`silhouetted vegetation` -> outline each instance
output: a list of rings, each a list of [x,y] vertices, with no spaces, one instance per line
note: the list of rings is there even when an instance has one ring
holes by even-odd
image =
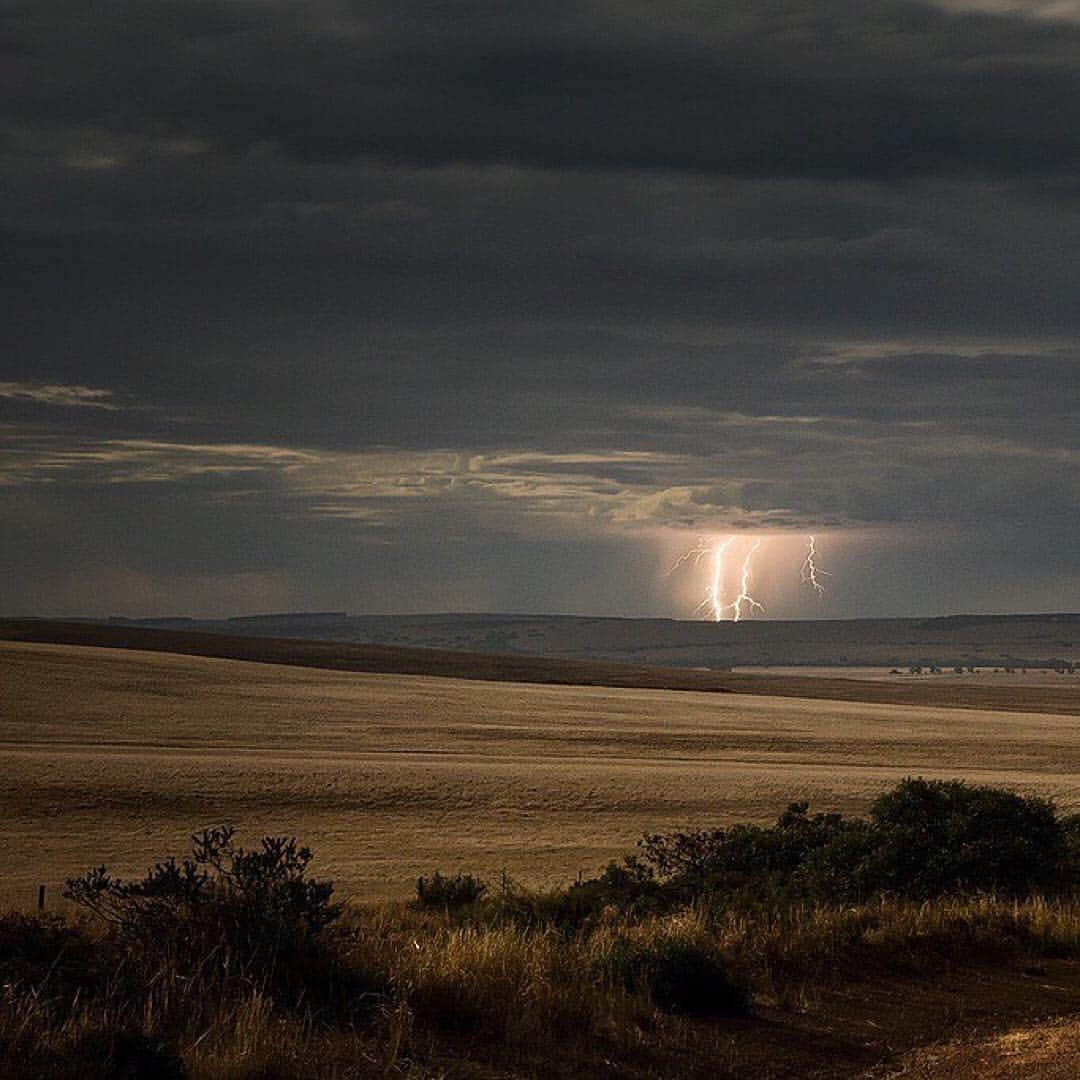
[[[470,874],[457,874],[451,877],[445,877],[437,871],[430,877],[418,877],[416,904],[422,908],[445,910],[456,910],[475,903],[489,890],[487,884]]]
[[[567,891],[561,913],[571,920],[593,915],[607,906],[642,912],[671,910],[695,902],[740,906],[794,903],[855,903],[883,895],[920,901],[948,894],[995,893],[1004,896],[1071,894],[1080,883],[1076,818],[1059,819],[1049,801],[955,781],[906,780],[874,802],[867,818],[847,818],[835,813],[810,814],[807,802],[791,804],[773,827],[739,824],[725,828],[645,835],[636,853],[610,865],[599,878],[577,884]]]
[[[627,990],[644,990],[655,1005],[666,1012],[691,1016],[736,1015],[747,1011],[750,999],[748,985],[734,978],[716,951],[698,942],[660,935],[654,935],[646,939],[616,938],[607,960],[609,973],[620,978]]]
[[[67,896],[95,918],[76,921],[13,914],[0,918],[0,1075],[26,1077],[288,1077],[305,1076],[584,1075],[611,1068],[630,1077],[708,1073],[716,1039],[691,1034],[703,1019],[745,1014],[761,1005],[800,1007],[831,985],[939,974],[944,965],[1027,966],[1080,955],[1080,817],[1059,818],[1046,801],[953,782],[907,780],[877,799],[866,818],[847,818],[793,803],[771,828],[751,825],[646,835],[636,851],[592,880],[536,894],[506,881],[496,890],[468,874],[422,877],[411,905],[343,908],[334,902],[332,884],[309,875],[311,853],[290,838],[268,837],[250,851],[237,845],[231,829],[212,829],[195,837],[189,857],[159,863],[141,879],[120,881],[102,866],[68,883]]]
[[[90,911],[109,927],[109,943],[126,954],[126,968],[137,980],[148,966],[163,963],[180,977],[196,977],[209,956],[238,988],[257,987],[282,999],[311,1000],[313,993],[328,1001],[343,983],[357,990],[349,974],[337,964],[334,951],[326,947],[323,931],[340,916],[341,908],[332,902],[333,885],[307,875],[312,853],[289,837],[265,837],[254,851],[236,846],[232,828],[215,828],[193,837],[191,854],[178,862],[173,858],[156,865],[141,880],[117,880],[103,866],[68,881],[64,896]]]
[[[156,865],[143,879],[127,882],[111,877],[103,866],[68,881],[64,896],[87,908],[126,934],[158,934],[209,914],[216,925],[228,926],[237,942],[249,950],[257,943],[318,932],[338,917],[341,909],[331,903],[333,885],[306,876],[312,854],[308,848],[298,847],[295,838],[264,837],[259,848],[250,852],[234,844],[235,829],[227,827],[206,830],[193,838],[191,856],[177,863],[174,857]]]

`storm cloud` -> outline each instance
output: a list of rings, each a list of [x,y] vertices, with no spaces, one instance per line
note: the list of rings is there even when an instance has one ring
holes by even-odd
[[[496,609],[687,615],[666,592],[657,537],[736,529],[819,532],[843,559],[826,607],[794,597],[784,614],[897,614],[968,610],[1075,609],[1080,592],[1080,303],[1080,24],[1074,4],[852,2],[598,3],[122,2],[90,15],[84,3],[0,3],[0,48],[8,75],[0,115],[5,320],[0,327],[0,610],[51,613],[221,613],[277,607],[371,610]]]

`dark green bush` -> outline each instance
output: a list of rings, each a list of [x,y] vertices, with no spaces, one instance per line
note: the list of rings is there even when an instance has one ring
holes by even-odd
[[[967,783],[907,779],[874,802],[868,819],[849,818],[833,813],[809,815],[807,803],[792,803],[772,828],[743,824],[709,830],[645,835],[636,853],[566,892],[579,911],[592,914],[611,904],[626,911],[662,910],[704,899],[718,904],[767,905],[802,901],[848,903],[884,894],[922,900],[949,893],[996,892],[1012,896],[1072,893],[1080,884],[1080,818],[1059,820],[1049,801]]]
[[[249,851],[234,844],[234,831],[230,826],[206,830],[192,838],[192,854],[178,863],[172,858],[156,865],[143,879],[127,882],[110,876],[103,866],[67,881],[64,895],[120,929],[132,933],[165,928],[200,911],[212,909],[219,920],[233,928],[239,936],[256,938],[260,942],[285,930],[318,932],[339,916],[341,908],[331,903],[333,884],[307,877],[307,869],[312,857],[309,849],[297,846],[295,838],[264,837],[258,849]]]
[[[680,906],[680,898],[673,889],[667,888],[657,879],[641,869],[632,855],[622,864],[610,863],[598,878],[577,882],[559,896],[558,903],[553,905],[558,914],[560,923],[569,927],[576,927],[597,916],[606,908],[612,907],[620,911],[638,916],[664,913]]]
[[[1050,801],[988,787],[974,786],[958,781],[930,781],[908,778],[873,804],[870,814],[874,843],[867,874],[876,889],[922,900],[953,891],[993,891],[1014,896],[1056,891],[1076,884],[1062,880],[1065,833]]]
[[[711,892],[727,895],[748,893],[764,897],[805,892],[804,872],[814,857],[819,861],[814,880],[825,880],[827,868],[845,851],[859,846],[865,832],[865,823],[844,819],[840,814],[808,814],[808,803],[791,803],[773,828],[739,824],[729,828],[687,833],[645,835],[640,845],[640,853],[626,862],[646,880],[659,880],[690,898]]]
[[[1080,885],[1080,814],[1072,814],[1061,819],[1062,843],[1062,878]]]
[[[437,870],[432,876],[418,878],[416,902],[417,906],[428,909],[453,910],[474,904],[488,892],[488,886],[480,879],[469,874],[458,874],[451,876],[443,876]]]
[[[668,1012],[696,1016],[732,1015],[745,1013],[749,1006],[749,994],[746,987],[733,979],[715,956],[697,946],[671,940],[653,950],[648,959],[647,973],[649,994],[657,1007]]]

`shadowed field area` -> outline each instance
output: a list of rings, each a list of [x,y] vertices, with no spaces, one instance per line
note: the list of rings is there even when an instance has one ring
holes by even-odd
[[[829,673],[830,669],[794,668],[736,672],[701,668],[647,666],[600,659],[581,660],[557,655],[504,654],[382,644],[239,635],[116,624],[67,623],[41,620],[0,620],[0,640],[132,649],[355,672],[440,676],[487,681],[718,692],[953,708],[971,708],[1080,715],[1080,678],[1043,672],[1041,676],[995,678],[986,673],[975,679],[935,676],[921,682],[902,677],[875,681]],[[694,628],[714,628],[722,624],[692,623],[671,625]],[[759,633],[773,623],[748,624],[749,632]],[[823,629],[823,648],[830,643]],[[806,623],[809,628],[829,625]]]
[[[0,643],[3,694],[0,769],[15,781],[0,789],[0,837],[7,855],[3,900],[28,903],[38,882],[57,887],[64,877],[104,860],[120,873],[137,873],[162,852],[180,849],[195,828],[230,821],[245,835],[287,832],[305,837],[319,854],[319,873],[337,879],[344,894],[404,896],[420,871],[465,869],[494,876],[502,870],[530,884],[566,880],[629,848],[642,830],[772,819],[791,799],[808,798],[818,809],[861,810],[887,786],[902,776],[961,777],[1053,797],[1063,810],[1080,805],[1080,746],[1074,717],[1053,714],[922,707],[762,696],[458,680],[434,677],[340,672],[168,654],[26,643]]]

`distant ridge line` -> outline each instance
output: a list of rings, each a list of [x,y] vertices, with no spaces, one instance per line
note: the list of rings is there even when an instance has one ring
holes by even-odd
[[[688,626],[728,626],[727,622],[715,623],[711,620],[654,616],[589,615],[561,613],[478,612],[433,611],[416,613],[353,612],[337,611],[285,611],[209,617],[181,615],[143,616],[89,616],[73,615],[60,617],[28,615],[0,615],[0,620],[132,625],[149,627],[182,624],[209,625],[285,621],[393,621],[408,622],[455,619],[471,622],[485,621],[571,621],[587,623],[608,622],[649,624],[660,623]],[[846,625],[862,623],[883,623],[921,625],[944,624],[967,625],[1033,622],[1080,623],[1080,612],[1024,613],[959,613],[929,616],[860,616],[841,618],[758,618],[742,625],[773,626],[808,625]]]
[[[825,677],[756,674],[640,666],[607,662],[522,655],[504,655],[359,643],[218,634],[117,625],[29,620],[0,620],[0,641],[151,651],[229,660],[317,668],[345,672],[430,676],[489,681],[745,694],[916,706],[1080,715],[1080,694],[1074,682],[1064,679],[1061,687],[953,685],[936,681],[905,683]]]

